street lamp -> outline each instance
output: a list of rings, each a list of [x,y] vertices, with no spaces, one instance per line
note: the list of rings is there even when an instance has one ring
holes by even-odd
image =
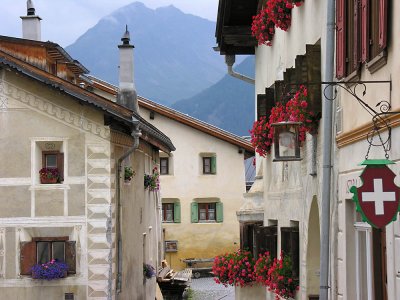
[[[275,157],[273,160],[274,162],[279,161],[298,161],[302,159],[300,155],[299,127],[303,123],[299,122],[285,121],[271,124],[274,128],[274,151]]]

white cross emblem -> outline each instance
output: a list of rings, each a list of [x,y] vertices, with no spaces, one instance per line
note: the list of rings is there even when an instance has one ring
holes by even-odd
[[[365,202],[374,202],[375,204],[375,214],[378,215],[383,215],[384,213],[384,201],[392,201],[390,202],[396,201],[395,192],[384,192],[383,189],[382,179],[380,178],[378,179],[374,179],[374,191],[372,192],[363,192],[362,195],[362,201]]]

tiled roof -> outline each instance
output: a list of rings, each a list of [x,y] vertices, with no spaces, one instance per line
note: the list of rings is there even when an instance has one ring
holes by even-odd
[[[226,131],[210,124],[197,119],[188,115],[162,105],[145,98],[141,96],[138,96],[139,107],[140,106],[160,114],[181,123],[218,138],[232,144],[244,149],[246,157],[250,157],[254,156],[254,148],[249,141],[243,138]],[[89,75],[88,77],[92,80],[96,87],[105,91],[111,94],[117,94],[118,90],[118,87],[95,77]]]

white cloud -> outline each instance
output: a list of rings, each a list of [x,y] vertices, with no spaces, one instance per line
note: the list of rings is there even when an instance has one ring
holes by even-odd
[[[58,43],[62,46],[66,46],[72,43],[80,36],[93,26],[103,17],[108,15],[117,9],[133,2],[132,0],[69,0],[33,0],[36,10],[36,14],[42,18],[42,40],[46,41],[50,40]],[[183,11],[189,13],[203,17],[211,20],[215,20],[217,14],[218,0],[199,0],[195,1],[185,0],[141,0],[145,5],[151,8],[155,8],[172,4]],[[22,28],[20,16],[26,15],[26,0],[1,0],[2,8],[0,12],[1,27],[0,28],[0,35],[21,37],[21,28]]]

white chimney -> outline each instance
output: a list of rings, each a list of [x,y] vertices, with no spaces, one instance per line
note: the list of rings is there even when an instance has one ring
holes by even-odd
[[[118,45],[120,57],[119,68],[119,93],[117,96],[117,103],[118,103],[138,113],[139,113],[139,109],[137,99],[137,94],[134,82],[134,71],[133,54],[133,50],[134,46],[130,44],[130,34],[126,25],[126,30],[122,38],[121,37],[122,44]]]
[[[25,39],[41,41],[41,27],[40,22],[41,18],[40,17],[35,15],[35,9],[32,1],[31,0],[27,0],[27,16],[21,16],[22,22],[22,37]]]

